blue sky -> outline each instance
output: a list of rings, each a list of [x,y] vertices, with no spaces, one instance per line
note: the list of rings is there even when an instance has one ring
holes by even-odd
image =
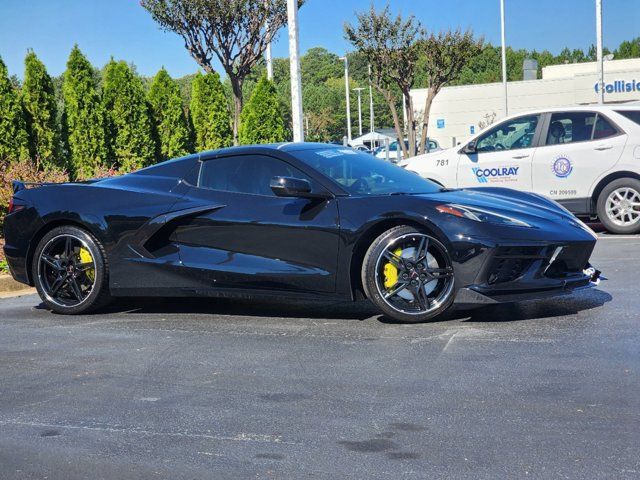
[[[102,66],[113,56],[137,64],[140,74],[153,75],[163,64],[174,77],[194,72],[198,67],[187,53],[180,38],[174,34],[161,31],[136,0],[0,0],[0,54],[12,73],[22,77],[24,57],[28,48],[33,48],[54,76],[64,72],[66,60],[73,44],[77,43],[95,65]],[[585,49],[595,41],[594,0],[506,0],[507,22],[507,43],[515,48],[544,49],[557,53],[565,46]],[[496,45],[500,41],[499,0],[374,0],[375,5],[382,6],[389,2],[392,11],[416,15],[428,29],[439,30],[454,27],[471,28]],[[315,46],[323,46],[336,53],[342,52],[349,47],[343,36],[343,25],[354,18],[354,12],[368,8],[372,0],[309,0],[300,11],[300,43],[303,51]],[[613,49],[623,40],[640,35],[640,0],[603,0],[605,44]],[[274,49],[274,56],[287,56],[286,34],[283,30]]]

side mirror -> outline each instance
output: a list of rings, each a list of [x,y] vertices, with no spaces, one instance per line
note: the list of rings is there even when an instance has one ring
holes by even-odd
[[[304,179],[280,176],[276,176],[271,179],[270,187],[276,196],[283,197],[308,198],[328,198],[329,194],[319,193],[313,193],[309,181]]]
[[[462,153],[469,154],[473,154],[477,153],[477,141],[473,140],[470,142],[462,148]]]

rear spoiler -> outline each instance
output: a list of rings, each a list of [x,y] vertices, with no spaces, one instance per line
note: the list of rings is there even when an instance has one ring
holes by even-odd
[[[15,194],[25,189],[48,185],[55,185],[55,182],[24,182],[16,180],[12,180],[13,193]]]

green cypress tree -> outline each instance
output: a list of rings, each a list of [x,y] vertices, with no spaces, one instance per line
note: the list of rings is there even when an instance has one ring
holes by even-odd
[[[195,132],[195,146],[197,151],[213,149],[229,146],[233,143],[233,136],[231,128],[231,120],[226,99],[224,94],[224,90],[217,73],[213,72],[203,75],[199,73],[194,77],[192,85],[192,96],[190,106],[191,118]]]
[[[103,109],[97,89],[92,66],[76,45],[72,50],[68,60],[63,82],[63,95],[65,104],[64,121],[65,139],[68,145],[70,166],[72,171],[75,176],[91,177],[99,166],[104,166],[107,156]]]
[[[29,137],[30,154],[35,161],[46,170],[59,165],[59,136],[56,119],[57,109],[55,94],[52,79],[48,74],[44,65],[38,58],[34,52],[30,50],[25,59],[25,73],[22,91],[22,97]]]
[[[0,57],[0,161],[6,160],[11,161],[15,161],[27,158],[29,154],[28,147],[28,140],[22,106],[20,102],[19,94],[8,75],[8,69]]]
[[[154,127],[157,138],[160,159],[164,160],[184,155],[190,152],[190,135],[186,118],[183,109],[180,88],[163,67],[156,75],[151,84],[147,97],[150,105]]]
[[[242,111],[239,135],[239,140],[241,144],[252,144],[282,142],[286,139],[287,134],[284,117],[280,109],[280,105],[275,87],[266,77],[262,77],[254,89],[250,98]]]
[[[141,79],[135,75],[124,61],[116,62],[112,59],[104,69],[102,92],[106,128],[109,150],[112,158],[116,160],[121,170],[130,171],[138,169],[151,163],[154,158],[155,149],[149,112],[143,85]]]

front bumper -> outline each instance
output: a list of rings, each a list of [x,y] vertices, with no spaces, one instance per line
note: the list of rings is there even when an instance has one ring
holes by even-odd
[[[525,290],[497,291],[483,290],[473,286],[459,289],[454,303],[458,306],[477,306],[518,302],[527,300],[542,299],[571,294],[576,291],[594,287],[599,285],[601,272],[590,266],[583,270],[582,274],[573,276],[569,279],[564,280],[561,286],[544,287]]]
[[[458,238],[453,244],[453,257],[457,288],[455,303],[459,305],[484,305],[550,297],[567,294],[578,289],[597,285],[600,273],[589,265],[589,260],[595,246],[596,238],[576,229],[569,229],[547,241],[537,238],[519,240],[470,237]]]

